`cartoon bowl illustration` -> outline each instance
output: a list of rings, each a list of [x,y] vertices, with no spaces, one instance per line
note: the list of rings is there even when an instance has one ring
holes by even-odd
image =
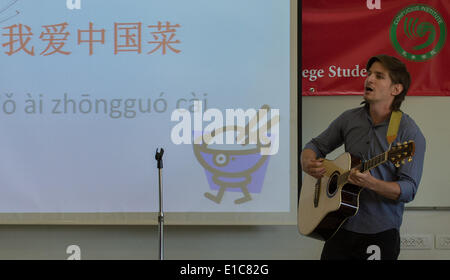
[[[219,204],[225,192],[225,191],[236,192],[242,192],[244,196],[234,202],[237,204],[251,200],[251,193],[260,193],[262,189],[265,174],[268,163],[268,155],[261,155],[260,150],[260,145],[231,145],[231,150],[229,145],[218,145],[214,147],[203,142],[202,144],[194,144],[194,152],[196,157],[200,164],[204,167],[207,179],[210,186],[211,190],[218,190],[217,196],[210,193],[205,193],[205,196]],[[233,126],[228,126],[210,133],[213,137],[221,133],[225,133],[228,131],[240,131]]]

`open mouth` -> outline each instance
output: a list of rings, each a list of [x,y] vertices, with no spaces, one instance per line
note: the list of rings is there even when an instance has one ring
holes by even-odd
[[[366,86],[365,89],[366,92],[372,92],[373,90],[373,88]]]

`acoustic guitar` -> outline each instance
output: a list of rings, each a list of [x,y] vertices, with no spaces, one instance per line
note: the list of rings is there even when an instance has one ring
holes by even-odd
[[[298,227],[301,234],[321,240],[327,240],[334,235],[347,218],[356,214],[359,207],[359,197],[362,187],[349,183],[348,180],[351,168],[358,168],[362,173],[389,161],[393,163],[396,167],[400,167],[400,164],[404,164],[407,158],[410,163],[415,150],[415,146],[413,140],[402,144],[398,144],[387,151],[367,161],[363,161],[345,152],[334,160],[323,159],[323,166],[326,171],[322,178],[317,179],[305,173],[300,195],[298,210]]]

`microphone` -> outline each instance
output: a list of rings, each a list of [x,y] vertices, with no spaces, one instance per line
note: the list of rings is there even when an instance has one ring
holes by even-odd
[[[163,164],[162,157],[164,153],[164,149],[162,148],[161,148],[159,153],[158,151],[158,147],[156,150],[155,158],[157,161],[157,167],[158,169],[162,169],[163,168]]]

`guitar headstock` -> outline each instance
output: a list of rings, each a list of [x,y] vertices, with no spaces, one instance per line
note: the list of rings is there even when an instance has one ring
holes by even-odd
[[[400,164],[405,164],[405,159],[407,158],[409,163],[410,161],[411,163],[415,150],[415,145],[414,141],[410,140],[410,141],[402,143],[399,143],[391,148],[388,152],[388,160],[392,162],[396,167],[400,167]]]

